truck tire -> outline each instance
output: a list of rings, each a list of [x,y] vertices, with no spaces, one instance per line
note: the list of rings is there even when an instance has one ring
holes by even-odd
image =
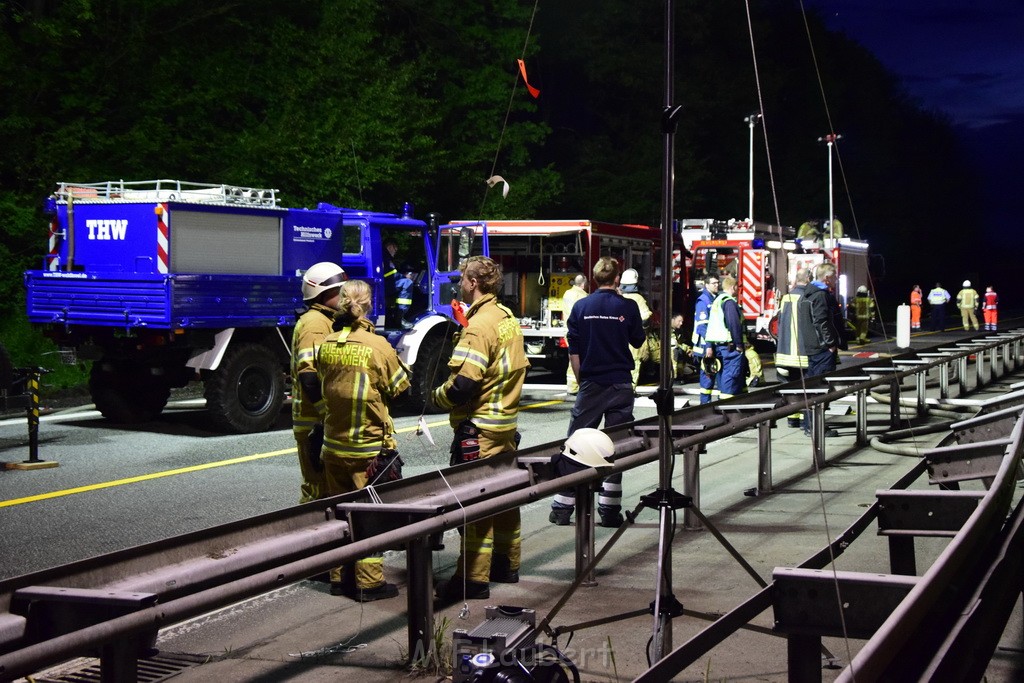
[[[217,427],[231,433],[254,433],[268,430],[279,417],[284,399],[284,375],[280,362],[271,349],[257,343],[245,343],[228,349],[218,369],[209,374],[205,380],[205,395],[208,413]]]
[[[151,421],[159,416],[166,404],[170,394],[170,387],[159,378],[148,374],[142,369],[130,364],[114,363],[101,360],[93,364],[88,385],[91,396],[96,408],[106,419],[119,424],[134,424]]]
[[[427,400],[431,391],[445,381],[449,375],[448,362],[452,349],[449,341],[454,328],[443,328],[443,334],[433,334],[425,339],[419,351],[410,381],[411,385],[407,398],[403,403],[411,410],[418,412],[422,409],[429,413],[442,413],[447,411],[431,407]]]

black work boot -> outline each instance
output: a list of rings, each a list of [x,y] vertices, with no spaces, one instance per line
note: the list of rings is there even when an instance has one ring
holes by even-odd
[[[490,597],[489,584],[468,580],[464,580],[462,576],[454,575],[451,579],[439,581],[436,586],[435,591],[436,598],[435,605],[440,606],[445,606],[466,600],[475,599],[486,599]]]
[[[573,513],[573,509],[569,508],[552,508],[549,517],[549,522],[559,526],[567,526],[571,524],[571,517]]]
[[[519,574],[518,569],[515,570],[511,569],[510,558],[506,555],[493,553],[489,577],[491,582],[504,583],[519,583]]]

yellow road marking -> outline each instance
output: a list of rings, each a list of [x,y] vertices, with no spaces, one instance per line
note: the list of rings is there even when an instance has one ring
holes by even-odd
[[[295,447],[270,452],[239,457],[192,466],[99,483],[8,500],[0,501],[0,508],[8,507],[99,490],[210,469],[227,466],[295,453]],[[521,406],[525,409],[538,408],[564,403],[560,401],[548,401]],[[395,430],[400,433],[415,432],[417,425]],[[447,419],[429,423],[428,427],[448,425]]]

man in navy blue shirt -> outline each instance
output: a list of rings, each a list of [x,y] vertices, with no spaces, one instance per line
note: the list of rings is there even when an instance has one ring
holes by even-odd
[[[637,305],[617,292],[620,270],[619,263],[610,257],[602,257],[594,266],[593,277],[598,289],[574,305],[567,323],[567,337],[571,367],[577,378],[580,387],[571,415],[568,436],[581,427],[598,428],[603,418],[605,428],[633,421],[634,394],[631,375],[634,363],[630,347],[640,348],[646,339]],[[602,526],[616,528],[624,522],[621,511],[621,473],[615,473],[604,480],[598,499],[598,509]],[[574,491],[562,491],[555,496],[549,520],[556,525],[568,525],[575,506]]]

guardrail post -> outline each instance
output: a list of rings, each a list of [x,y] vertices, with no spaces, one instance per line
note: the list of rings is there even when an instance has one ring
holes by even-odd
[[[700,445],[688,447],[683,450],[683,494],[692,498],[692,506],[685,508],[683,517],[685,530],[699,530],[703,528],[699,519],[692,511],[692,507],[700,508]]]
[[[772,421],[763,421],[758,424],[758,448],[759,456],[757,490],[757,494],[762,494],[771,493],[772,489],[772,458],[771,431],[773,426]]]
[[[923,370],[915,373],[916,387],[917,396],[916,407],[918,416],[926,416],[928,411],[926,399],[927,381],[927,372]]]
[[[958,358],[958,396],[962,396],[966,394],[968,390],[967,387],[967,376],[968,356],[965,355]]]
[[[126,637],[100,647],[100,683],[136,683],[138,679],[138,661],[139,643],[138,638]]]
[[[890,382],[890,429],[897,430],[900,426],[901,417],[900,394],[900,384],[899,380],[894,378]]]
[[[825,403],[817,403],[810,408],[810,425],[813,457],[816,469],[822,468],[826,465],[825,440],[825,422],[824,415]]]
[[[856,443],[860,446],[868,445],[869,441],[867,435],[867,390],[861,390],[856,393]]]
[[[821,663],[821,637],[816,635],[796,634],[787,634],[788,682],[793,683],[818,683],[822,682]]]
[[[408,579],[407,591],[409,664],[429,663],[434,647],[432,554],[430,536],[425,536],[409,541],[406,548]]]
[[[580,585],[590,587],[598,585],[593,569],[585,576],[580,576],[591,563],[595,555],[594,512],[594,493],[589,485],[583,485],[576,488],[575,494],[576,508],[576,524],[575,533],[576,541],[575,564],[576,576],[582,579]]]
[[[897,574],[911,576],[916,576],[915,542],[913,536],[889,536],[888,539],[890,562],[890,570],[892,574]]]
[[[917,416],[923,416],[927,414],[926,392],[927,388],[927,370],[917,369],[914,373],[915,387],[916,393],[915,408]],[[898,367],[910,367],[928,365],[930,361],[924,360],[909,360],[893,360],[894,365]]]

